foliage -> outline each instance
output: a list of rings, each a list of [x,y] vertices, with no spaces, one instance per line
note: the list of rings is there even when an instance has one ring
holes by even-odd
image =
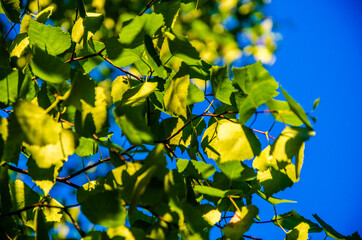
[[[279,85],[261,63],[273,63],[276,35],[271,31],[272,23],[262,12],[265,1],[210,1],[196,0],[150,1],[147,5],[142,1],[105,0],[49,1],[1,0],[2,11],[13,24],[9,32],[15,27],[19,32],[14,38],[4,35],[0,49],[0,109],[8,116],[0,118],[0,239],[67,239],[71,238],[96,239],[207,239],[214,228],[220,229],[220,239],[260,239],[246,234],[254,224],[271,222],[286,232],[285,239],[308,239],[308,234],[323,232],[333,239],[361,239],[359,235],[342,236],[315,214],[316,222],[306,219],[294,210],[283,214],[277,214],[276,205],[293,201],[276,198],[275,195],[299,181],[304,158],[305,143],[314,133],[310,115],[280,86],[284,100],[277,100]],[[263,209],[253,200],[259,197],[276,210],[273,220],[260,221],[258,213]],[[252,54],[257,62],[240,68],[216,65],[231,64],[245,54]],[[257,117],[264,117],[266,127],[270,118],[274,122],[267,132],[252,128]],[[270,133],[274,126],[283,130],[275,130],[274,138]],[[313,110],[318,106],[318,99],[314,105]],[[69,228],[77,230],[68,233]]]

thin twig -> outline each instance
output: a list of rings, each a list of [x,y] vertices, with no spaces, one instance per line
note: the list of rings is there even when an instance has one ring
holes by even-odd
[[[258,224],[269,223],[275,222],[281,219],[287,218],[293,216],[293,213],[291,213],[287,215],[279,218],[278,219],[274,219],[266,221],[262,221],[254,222]]]
[[[55,208],[62,209],[62,210],[74,207],[80,206],[80,204],[75,204],[67,206],[58,206],[47,204],[41,203],[38,203],[30,205],[18,210],[6,213],[0,213],[0,217],[4,217],[8,216],[17,215],[24,211],[26,211],[32,209],[36,207],[42,207]]]
[[[20,173],[27,175],[29,175],[28,170],[18,168],[14,166],[10,165],[6,163],[2,166],[8,166],[10,170]],[[78,189],[81,187],[77,185],[68,181],[69,180],[65,180],[59,177],[58,178],[57,176],[56,181],[64,183],[74,188]]]
[[[67,209],[63,209],[63,210],[68,216],[71,220],[74,226],[77,230],[81,237],[84,238],[86,235],[86,233],[82,230],[78,224],[73,218],[69,212],[68,213]]]
[[[96,54],[101,57],[106,61],[116,68],[120,70],[126,74],[131,76],[137,79],[142,82],[144,81],[139,77],[133,74],[122,68],[117,66],[109,59],[103,55],[99,53],[100,54]]]
[[[152,3],[156,0],[150,0],[147,4],[145,8],[139,15],[140,16],[144,14],[144,12],[145,12],[154,4]]]

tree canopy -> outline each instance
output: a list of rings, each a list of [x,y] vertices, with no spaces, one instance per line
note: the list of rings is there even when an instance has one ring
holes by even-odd
[[[272,31],[273,22],[264,12],[265,0],[234,1],[174,0],[157,1],[89,0],[66,1],[52,0],[23,1],[17,0],[0,0],[2,12],[0,58],[0,154],[0,239],[216,239],[266,239],[268,232],[256,236],[248,234],[249,229],[258,224],[274,224],[276,231],[285,231],[285,239],[307,240],[314,232],[335,239],[362,239],[357,232],[347,237],[336,231],[316,214],[309,220],[293,210],[283,213],[277,211],[278,205],[296,203],[291,200],[276,198],[276,194],[290,187],[300,179],[306,141],[315,135],[313,113],[319,102],[318,98],[310,111],[305,111],[269,73],[262,64],[273,64],[278,34]],[[255,203],[255,198],[260,198],[276,213],[268,219],[260,219],[259,214],[263,206]],[[247,55],[256,60],[250,65],[235,67],[238,60]]]

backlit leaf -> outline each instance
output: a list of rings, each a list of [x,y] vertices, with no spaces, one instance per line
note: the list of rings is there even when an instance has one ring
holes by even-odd
[[[202,146],[204,150],[208,157],[217,160],[219,159],[221,163],[235,160],[242,161],[250,159],[259,154],[261,146],[260,143],[254,134],[252,130],[238,123],[234,122],[224,119],[222,119],[208,127],[204,133],[202,140]]]
[[[293,126],[299,126],[303,124],[303,123],[296,114],[292,111],[287,102],[273,99],[270,99],[267,103],[268,108],[271,110],[274,117],[276,121],[282,122]]]
[[[37,47],[33,47],[33,58],[31,64],[32,70],[36,76],[47,82],[52,83],[60,83],[69,79],[70,75],[70,69],[71,69],[70,65],[65,63],[58,58],[49,54],[41,49]]]
[[[233,68],[234,76],[232,82],[233,86],[237,89],[235,96],[235,101],[239,111],[239,121],[243,124],[245,124],[255,112],[258,107],[277,95],[276,89],[278,88],[278,84],[262,65],[261,62],[257,62],[257,63],[240,68]]]
[[[185,176],[191,177],[197,179],[206,179],[213,175],[215,173],[216,169],[211,164],[207,164],[203,162],[192,160],[177,159],[177,170]]]
[[[291,230],[295,228],[301,223],[306,223],[308,226],[308,232],[311,233],[316,232],[320,232],[323,230],[317,224],[307,219],[300,215],[294,210],[291,211],[280,215],[278,215],[277,220],[278,218],[278,223],[284,227],[286,229]],[[274,221],[273,223],[277,226],[280,226]],[[276,217],[272,218],[275,219],[275,218]]]
[[[227,72],[227,66],[223,67],[213,66],[211,70],[211,75],[210,77],[212,86],[212,90],[215,97],[222,102],[226,104],[231,105],[231,103],[230,99],[231,95],[234,90],[234,88],[232,85]]]
[[[293,112],[297,115],[300,119],[309,129],[313,129],[312,125],[311,125],[305,112],[301,106],[285,91],[282,87],[280,87],[283,94]]]
[[[307,223],[303,222],[299,223],[294,229],[287,233],[286,238],[284,239],[289,240],[307,240],[308,238],[308,234],[309,226]]]
[[[235,214],[228,223],[223,230],[222,230],[226,237],[230,238],[232,240],[236,239],[234,240],[240,239],[241,236],[247,231],[248,231],[259,211],[257,207],[253,205],[248,205],[247,207],[243,206],[240,210],[242,212],[236,211]]]
[[[187,74],[186,76],[174,79],[172,79],[170,84],[168,88],[165,90],[164,101],[165,107],[167,111],[168,112],[174,115],[178,116],[182,116],[186,118],[187,114],[186,110],[187,102],[188,89],[190,82],[189,77]]]
[[[29,31],[28,29],[29,40],[31,44],[35,44],[42,50],[47,52],[52,55],[58,55],[70,48],[71,44],[71,39],[69,33],[64,32],[61,28],[48,25],[45,25],[34,20],[30,20]]]

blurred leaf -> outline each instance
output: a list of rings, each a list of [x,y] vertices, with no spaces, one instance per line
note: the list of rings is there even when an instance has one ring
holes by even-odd
[[[238,90],[235,94],[235,100],[237,107],[239,111],[239,121],[244,125],[256,111],[257,107],[258,107],[277,95],[276,89],[278,88],[278,83],[270,75],[260,62],[257,63],[240,68],[233,68],[234,76],[232,82],[233,86]]]
[[[88,12],[87,14],[86,12],[86,16],[84,19],[83,24],[86,30],[91,32],[93,33],[97,32],[100,28],[102,24],[104,19],[104,15],[101,13],[94,13]]]
[[[77,8],[79,12],[79,14],[81,18],[85,18],[86,17],[86,13],[83,0],[77,0]]]
[[[64,32],[61,28],[43,24],[31,19],[28,32],[29,40],[31,44],[35,44],[42,50],[52,55],[58,55],[69,49],[71,45],[71,41],[70,34],[66,32]]]
[[[224,229],[222,230],[226,237],[230,238],[232,240],[240,239],[240,238],[245,232],[249,230],[250,226],[254,223],[254,219],[257,215],[259,210],[256,206],[252,205],[248,205],[247,207],[243,206],[240,211],[242,212],[236,211],[234,216],[231,218],[230,222],[226,225]]]
[[[104,226],[110,228],[120,226],[124,224],[127,212],[123,204],[124,203],[118,191],[103,183],[99,182],[92,181],[82,186],[77,192],[77,200],[81,205],[81,211],[87,218],[90,222]]]
[[[282,87],[280,87],[283,94],[293,112],[297,115],[304,124],[311,130],[313,129],[312,125],[310,123],[306,114],[303,109]]]
[[[20,0],[1,0],[1,6],[9,20],[10,20],[14,23],[20,23],[21,2]]]
[[[281,225],[286,229],[291,230],[295,228],[301,223],[306,223],[308,226],[308,232],[311,233],[317,232],[321,232],[323,230],[317,224],[307,219],[300,215],[294,210],[291,211],[277,216],[278,222]],[[277,226],[280,226],[274,221],[272,222]],[[272,219],[275,220],[275,217]]]
[[[52,14],[55,8],[54,6],[50,6],[44,9],[36,15],[36,18],[37,22],[45,24]]]
[[[317,214],[313,214],[313,217],[316,219],[323,229],[325,231],[326,235],[334,239],[341,240],[348,239],[350,238],[339,233],[335,230],[329,225],[320,218]],[[361,239],[360,237],[358,238],[354,238],[357,239]],[[351,239],[353,239],[352,236]]]
[[[222,102],[226,104],[231,105],[230,99],[231,95],[234,90],[234,87],[233,87],[229,78],[227,70],[227,66],[223,67],[213,66],[211,70],[211,74],[210,78],[212,86],[212,90],[215,97]]]
[[[242,161],[247,159],[251,159],[260,153],[261,144],[256,137],[251,129],[244,126],[238,123],[232,122],[225,119],[221,119],[208,127],[204,133],[202,140],[202,147],[209,158],[216,160],[218,160],[222,163],[235,160]]]
[[[296,226],[292,231],[288,232],[285,239],[288,240],[307,240],[308,238],[308,234],[309,226],[307,223],[303,222],[302,222]]]
[[[266,103],[268,107],[272,112],[273,117],[274,115],[275,120],[287,124],[294,126],[299,126],[303,124],[303,123],[297,115],[292,111],[287,102],[273,99],[268,100]]]
[[[313,110],[315,110],[318,106],[320,102],[320,98],[318,98],[314,101],[313,106]]]
[[[200,60],[200,57],[198,51],[192,46],[187,37],[169,32],[166,32],[167,40],[169,48],[170,51],[172,55],[177,57],[183,60],[187,63],[189,64],[193,64]]]

